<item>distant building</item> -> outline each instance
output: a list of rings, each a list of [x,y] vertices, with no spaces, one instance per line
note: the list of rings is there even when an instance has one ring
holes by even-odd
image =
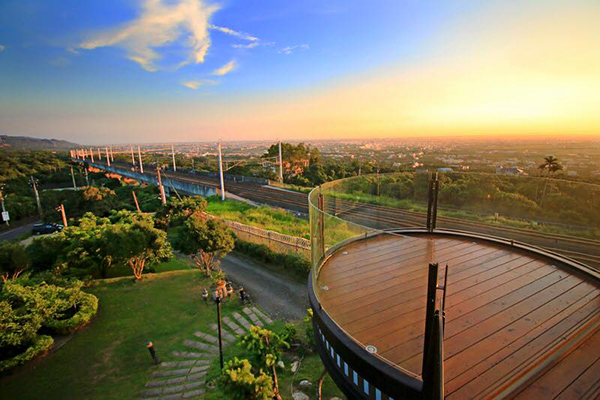
[[[522,169],[514,167],[500,167],[496,168],[496,174],[499,175],[526,175],[526,174]]]
[[[443,168],[438,168],[437,171],[440,172],[453,172],[453,170],[454,169],[445,167]]]

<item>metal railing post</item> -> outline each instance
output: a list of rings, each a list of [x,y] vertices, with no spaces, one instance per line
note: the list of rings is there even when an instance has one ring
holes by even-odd
[[[428,373],[427,368],[430,356],[430,345],[433,320],[435,310],[436,296],[438,277],[438,263],[429,263],[426,309],[426,316],[424,336],[423,358],[422,373],[424,382]]]

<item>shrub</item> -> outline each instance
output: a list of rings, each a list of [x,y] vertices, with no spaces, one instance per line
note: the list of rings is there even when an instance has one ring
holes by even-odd
[[[98,301],[97,297],[91,294],[83,293],[76,305],[77,311],[73,316],[67,319],[51,319],[43,323],[43,326],[61,335],[67,335],[72,333],[79,329],[91,321],[92,318],[96,315],[98,308]]]
[[[310,262],[298,255],[290,253],[286,254],[282,253],[277,253],[271,250],[265,245],[247,242],[236,239],[235,246],[235,250],[266,263],[283,265],[288,269],[299,276],[306,277],[310,270]]]
[[[15,367],[45,353],[50,350],[54,343],[54,341],[52,337],[44,335],[35,336],[33,341],[31,345],[23,352],[14,357],[10,358],[0,361],[0,372],[2,372]]]
[[[245,400],[249,399],[262,400],[272,400],[275,394],[272,378],[260,369],[257,373],[253,373],[251,364],[247,359],[239,360],[236,356],[233,361],[228,361],[223,369],[223,375],[221,380],[224,384],[225,389],[229,395],[228,398],[236,400]]]

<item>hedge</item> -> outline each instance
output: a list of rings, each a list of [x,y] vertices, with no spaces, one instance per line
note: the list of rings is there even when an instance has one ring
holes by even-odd
[[[51,349],[54,343],[53,337],[49,336],[43,335],[39,335],[35,337],[34,341],[30,347],[24,352],[10,359],[4,360],[0,362],[0,372],[2,372],[17,366],[31,360],[37,356],[44,354]]]
[[[71,318],[62,320],[49,320],[44,323],[44,327],[45,327],[60,335],[67,335],[74,332],[88,323],[97,312],[98,308],[98,300],[96,296],[84,292],[81,298],[77,305],[79,309]]]
[[[284,266],[299,276],[306,277],[310,270],[310,263],[302,257],[298,255],[290,253],[288,254],[275,252],[271,250],[265,245],[250,243],[236,239],[235,246],[235,250],[250,256],[261,261],[272,264],[278,264]]]

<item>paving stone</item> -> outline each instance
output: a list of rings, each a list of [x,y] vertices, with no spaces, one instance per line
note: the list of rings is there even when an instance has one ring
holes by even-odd
[[[251,307],[252,311],[257,315],[264,321],[268,324],[273,324],[273,320],[265,314],[259,310],[254,306]]]
[[[178,366],[178,362],[177,361],[174,361],[170,362],[163,362],[159,365],[162,367],[174,367]]]
[[[184,382],[186,381],[186,377],[179,377],[175,378],[171,378],[166,381],[167,384],[170,385]]]
[[[243,312],[247,315],[248,315],[254,325],[261,327],[265,326],[264,325],[262,321],[248,308],[247,307],[243,309]]]
[[[183,392],[184,388],[184,385],[179,385],[175,386],[170,386],[163,389],[163,394],[170,394]]]
[[[182,393],[176,393],[178,394],[173,394],[165,396],[160,397],[161,400],[165,400],[178,399],[182,397]]]
[[[159,371],[153,372],[153,376],[158,377],[176,376],[179,375],[187,375],[187,373],[191,371],[190,370],[189,368],[184,368],[186,369],[182,369],[163,371]]]
[[[201,378],[204,378],[206,375],[206,371],[205,371],[198,373],[194,373],[187,376],[187,381],[191,382],[196,381],[202,379],[202,381],[205,381]]]
[[[192,347],[203,350],[214,352],[218,351],[218,348],[212,345],[207,344],[205,343],[186,339],[183,343],[187,346]]]
[[[225,329],[222,329],[222,337],[226,339],[228,341],[226,342],[232,343],[236,341],[236,339],[230,332]],[[210,327],[218,336],[218,328],[217,324],[211,324]]]
[[[190,374],[195,373],[204,372],[208,370],[209,366],[198,366],[200,367],[195,367],[190,369],[189,372]]]
[[[202,332],[195,332],[194,334],[195,336],[204,340],[207,342],[217,345],[218,345],[218,337],[213,336]],[[226,338],[223,338],[223,341],[226,342]]]
[[[237,334],[240,335],[244,334],[244,330],[243,330],[236,324],[230,319],[226,316],[223,317],[223,322],[229,327]]]
[[[250,329],[251,325],[243,316],[236,312],[233,312],[232,314],[237,321],[242,324],[244,328],[248,331]]]
[[[187,392],[185,392],[182,397],[185,398],[190,398],[202,396],[204,394],[204,390],[200,390],[202,389],[193,391]]]
[[[178,366],[191,366],[196,364],[196,360],[185,360],[187,361],[182,361],[178,362]]]
[[[212,356],[209,354],[205,353],[191,352],[176,351],[172,352],[172,355],[176,357],[188,358],[201,359],[207,359],[205,358]]]
[[[184,391],[192,390],[204,385],[204,381],[202,381],[200,382],[189,383],[182,386],[184,386]]]

